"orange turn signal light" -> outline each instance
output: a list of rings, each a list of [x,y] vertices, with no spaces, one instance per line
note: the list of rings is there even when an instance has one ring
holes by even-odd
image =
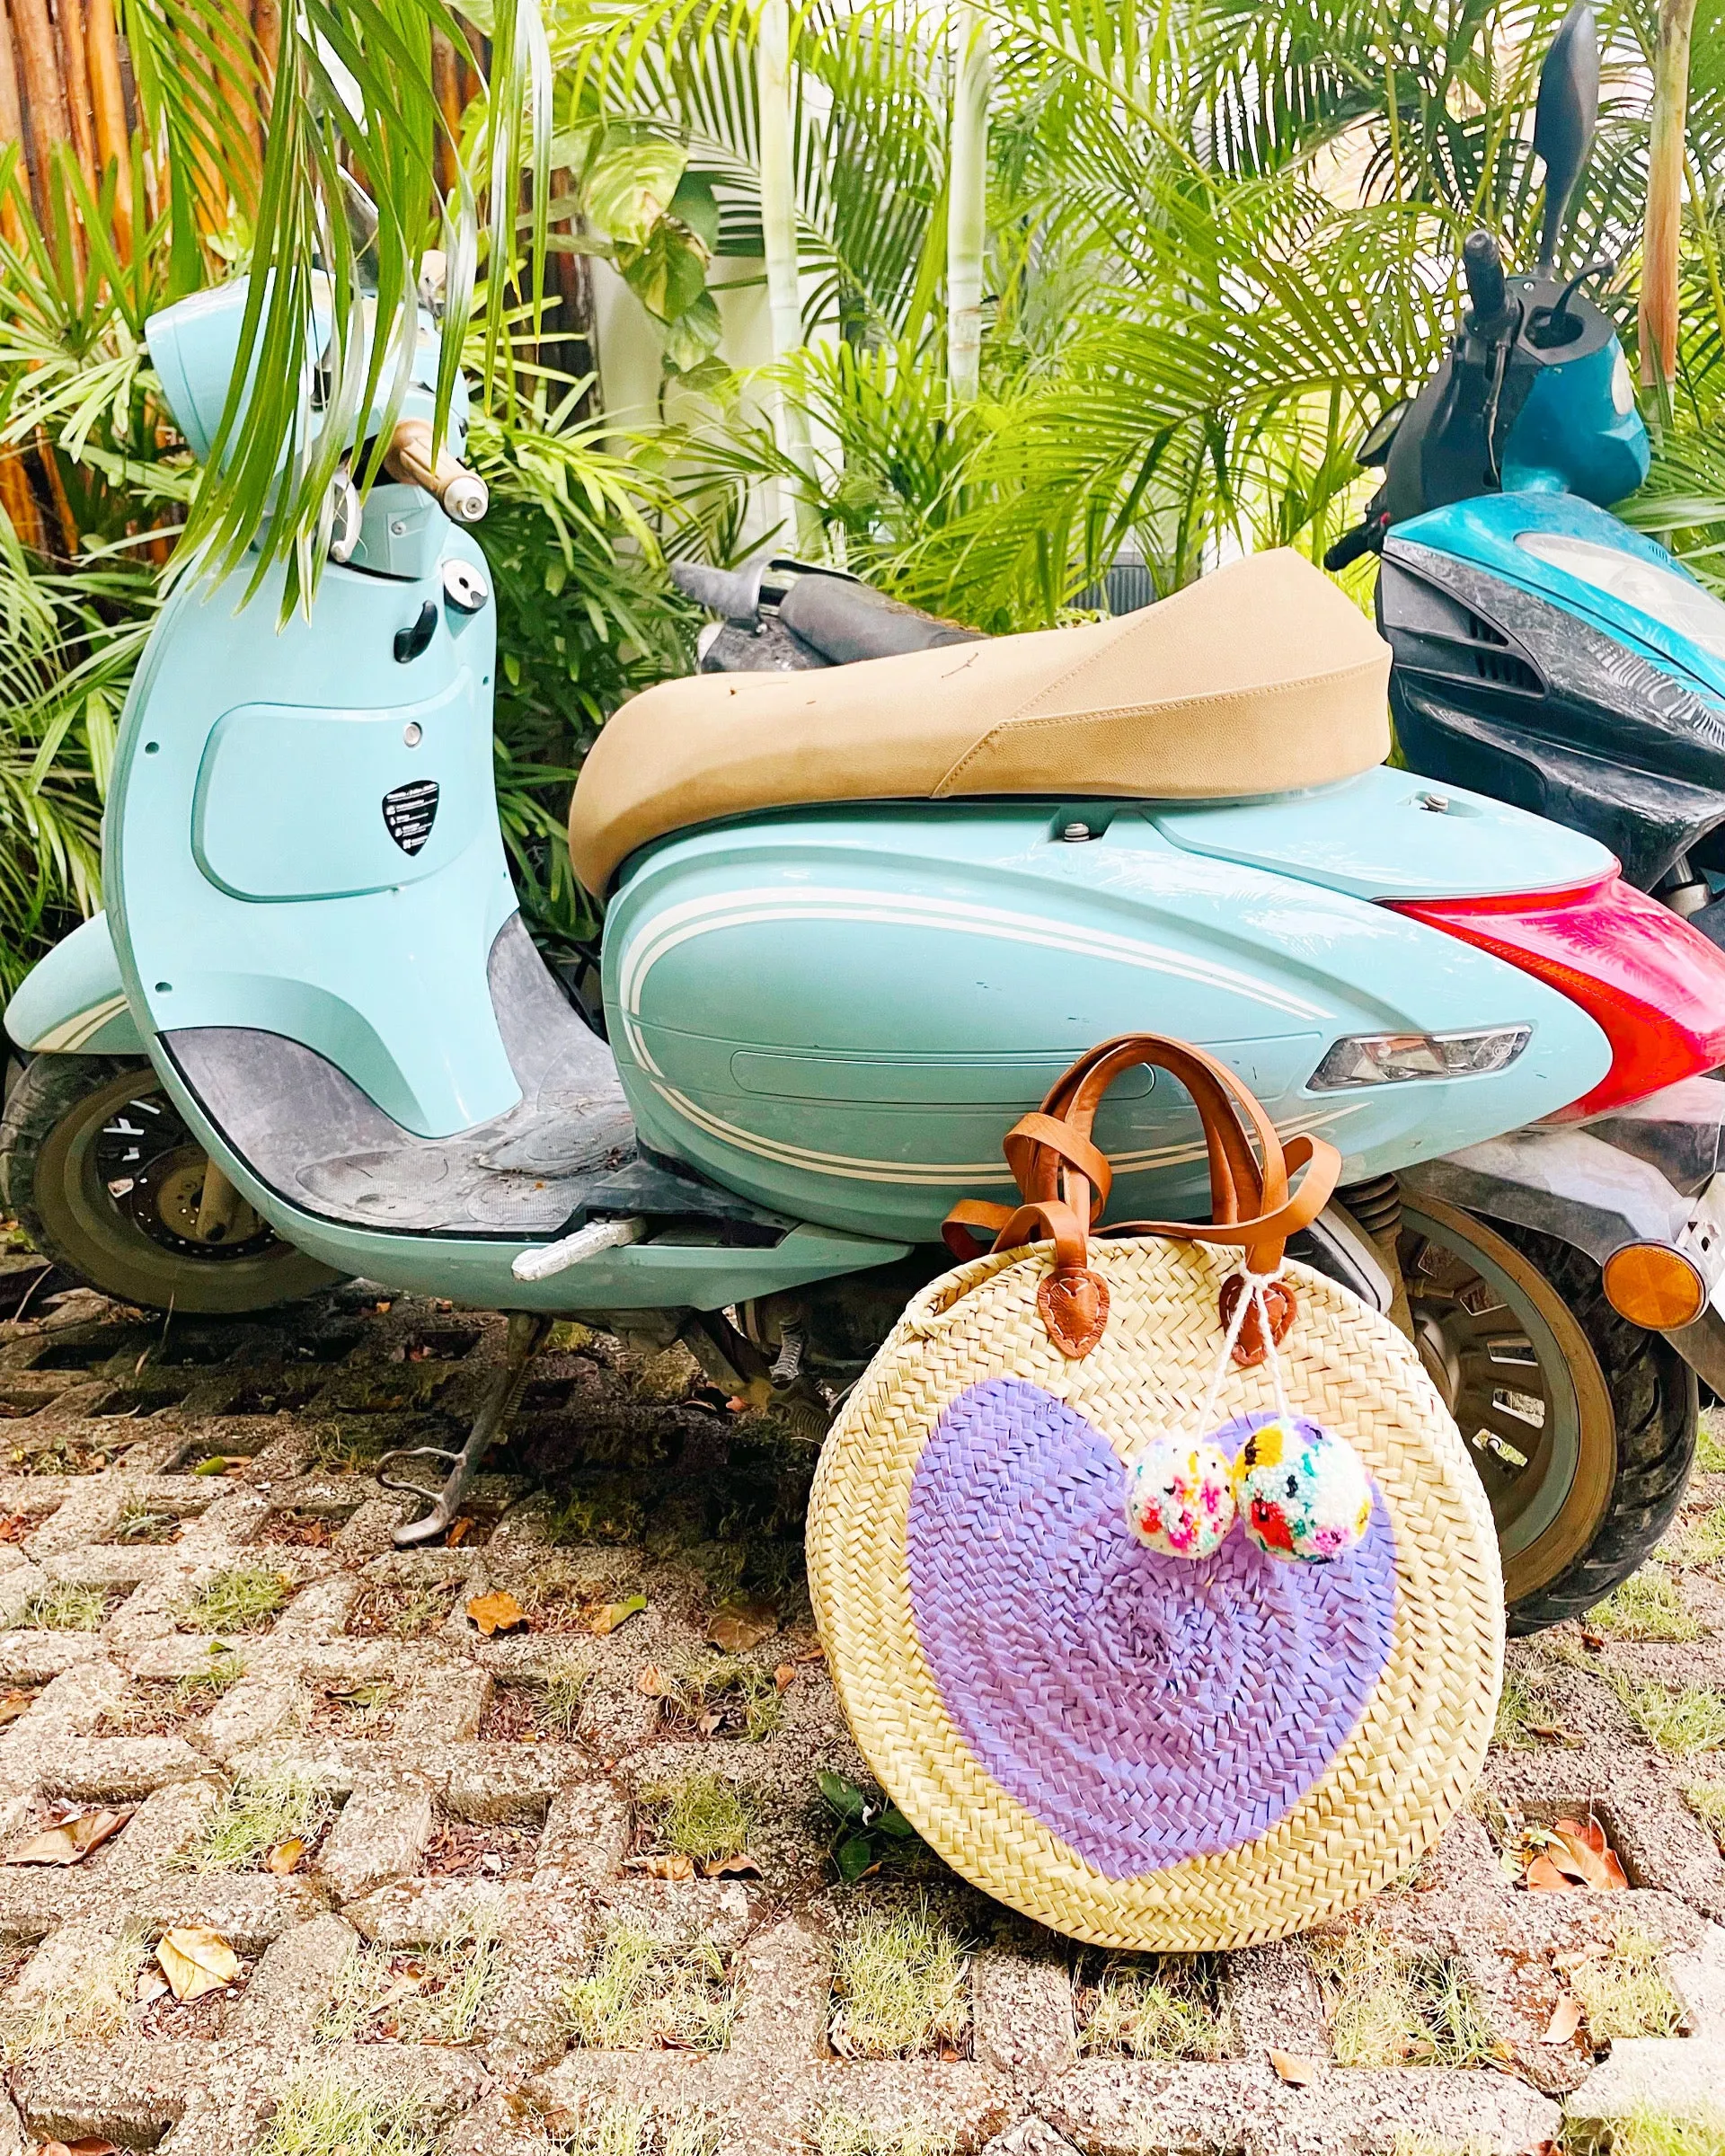
[[[1675,1330],[1694,1322],[1706,1307],[1708,1287],[1697,1267],[1684,1254],[1666,1244],[1638,1242],[1625,1245],[1614,1253],[1605,1264],[1603,1282],[1606,1297],[1614,1310],[1632,1322],[1648,1330]]]

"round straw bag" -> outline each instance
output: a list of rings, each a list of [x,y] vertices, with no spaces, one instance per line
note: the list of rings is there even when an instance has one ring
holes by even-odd
[[[948,1221],[949,1246],[975,1251],[970,1227],[997,1230],[993,1251],[961,1263],[915,1298],[847,1401],[823,1450],[808,1520],[810,1589],[831,1671],[857,1742],[885,1789],[942,1858],[993,1896],[1066,1933],[1115,1948],[1188,1951],[1234,1948],[1290,1934],[1352,1906],[1405,1870],[1436,1839],[1481,1770],[1499,1688],[1505,1619],[1491,1511],[1455,1427],[1407,1339],[1355,1296],[1282,1252],[1327,1201],[1340,1165],[1333,1148],[1307,1135],[1282,1146],[1265,1112],[1224,1065],[1180,1042],[1134,1035],[1092,1051],[1009,1134],[1005,1151],[1026,1201],[1016,1210],[965,1204]],[[1111,1176],[1089,1132],[1111,1080],[1141,1063],[1164,1068],[1190,1091],[1205,1126],[1213,1223],[1133,1224],[1096,1235]],[[1130,1464],[1162,1441],[1212,1439],[1233,1463],[1240,1521],[1202,1557],[1146,1546],[1144,1514],[1128,1517]],[[1353,1478],[1343,1548],[1320,1563],[1240,1477],[1300,1430]]]

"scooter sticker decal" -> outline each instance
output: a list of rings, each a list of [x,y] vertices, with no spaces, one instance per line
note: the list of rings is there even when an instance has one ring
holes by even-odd
[[[381,803],[385,823],[393,840],[407,855],[415,855],[424,847],[432,831],[439,799],[439,782],[432,778],[402,783],[385,793]]]

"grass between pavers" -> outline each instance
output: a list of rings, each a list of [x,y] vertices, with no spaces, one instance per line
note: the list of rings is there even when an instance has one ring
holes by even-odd
[[[200,1701],[214,1703],[244,1675],[244,1660],[218,1640],[210,1644],[206,1660],[172,1681],[175,1697],[183,1703]]]
[[[596,2106],[573,2117],[549,2137],[551,2146],[567,2156],[716,2156],[723,2137],[722,2122],[701,2112],[684,2112],[668,2116],[655,2114],[648,2107],[614,2100]]]
[[[1725,1778],[1708,1778],[1684,1785],[1683,1793],[1689,1807],[1712,1831],[1721,1850],[1725,1854]]]
[[[1678,2037],[1684,2027],[1684,2006],[1667,1978],[1663,1951],[1658,1941],[1635,1926],[1620,1928],[1608,1954],[1566,1957],[1570,1988],[1582,2007],[1588,2034],[1596,2045],[1624,2038]]]
[[[176,1538],[182,1524],[178,1514],[143,1499],[132,1499],[123,1506],[111,1532],[112,1539],[120,1543],[166,1543]]]
[[[666,1710],[702,1736],[738,1735],[751,1742],[761,1742],[776,1732],[784,1718],[782,1696],[773,1673],[740,1657],[696,1652],[677,1657],[660,1668],[661,1698]]]
[[[697,1772],[670,1785],[650,1785],[641,1791],[647,1828],[655,1850],[688,1856],[699,1864],[737,1856],[746,1849],[753,1821],[753,1808],[733,1782],[714,1772]]]
[[[82,2040],[105,2040],[119,2034],[127,2020],[146,1951],[141,1931],[128,1928],[114,1941],[108,1951],[79,1967],[64,1984],[21,2001],[10,1997],[0,2002],[0,2054],[9,2064]]]
[[[256,1868],[272,1848],[296,1838],[310,1845],[329,1821],[334,1808],[329,1797],[307,1776],[287,1772],[242,1777],[208,1822],[199,1838],[177,1860],[179,1868],[202,1871],[237,1871]]]
[[[288,1603],[296,1588],[291,1577],[266,1565],[252,1564],[229,1568],[215,1575],[181,1605],[177,1615],[181,1630],[221,1633],[254,1631],[267,1628]]]
[[[1611,2125],[1609,2145],[1611,2156],[1725,2156],[1725,2124],[1712,2124],[1643,2109]],[[1592,2130],[1584,2130],[1586,2136],[1566,2141],[1564,2147],[1589,2156],[1598,2144]]]
[[[579,1731],[588,1695],[595,1671],[582,1660],[568,1657],[551,1665],[544,1673],[540,1703],[535,1713],[535,1720],[543,1734],[564,1741],[573,1741]]]
[[[886,2127],[847,2107],[839,2105],[823,2111],[811,2121],[808,2139],[817,2156],[953,2156],[958,2145],[953,2136],[916,2121]]]
[[[418,1954],[402,1954],[365,1944],[350,1953],[314,2032],[320,2041],[381,2040],[460,2046],[475,2041],[507,1976],[506,1949],[498,1916],[489,1909],[458,1912],[439,1940]]]
[[[33,1593],[24,1604],[17,1621],[21,1628],[73,1631],[94,1631],[100,1630],[107,1619],[111,1590],[97,1586],[58,1581]]]
[[[1707,1688],[1693,1686],[1673,1687],[1655,1683],[1637,1683],[1629,1674],[1607,1662],[1596,1666],[1616,1697],[1659,1749],[1681,1756],[1725,1748],[1725,1695]]]
[[[1704,1409],[1700,1418],[1694,1467],[1698,1471],[1710,1472],[1725,1471],[1725,1411],[1716,1409]]]
[[[401,2116],[400,2099],[382,2092],[367,2091],[334,2075],[306,2075],[293,2082],[285,2092],[253,2156],[429,2156],[434,2135]]]
[[[1081,1962],[1075,1984],[1075,2011],[1079,2048],[1083,2054],[1164,2061],[1220,2059],[1227,2049],[1216,1966],[1209,1957],[1167,1956],[1152,1957],[1121,1957],[1107,1958],[1092,1975]]]
[[[1549,1688],[1554,1673],[1544,1661],[1532,1657],[1506,1668],[1495,1716],[1492,1743],[1506,1749],[1528,1750],[1561,1738],[1563,1733],[1558,1719],[1559,1710]]]
[[[571,2042],[585,2048],[632,2050],[668,2048],[718,2053],[728,2046],[738,2007],[738,1985],[730,1959],[710,1940],[684,1948],[663,1946],[638,1928],[620,1924],[608,1933],[588,1975],[564,1983],[562,1996],[564,2022]]]
[[[1650,1562],[1620,1584],[1610,1595],[1588,1612],[1585,1623],[1628,1641],[1686,1641],[1700,1638],[1704,1629],[1687,1606],[1676,1582],[1663,1566]]]
[[[1676,1525],[1674,1542],[1668,1546],[1662,1544],[1657,1555],[1675,1557],[1676,1560],[1688,1565],[1711,1566],[1725,1562],[1725,1505],[1715,1505],[1693,1518],[1681,1520]]]
[[[926,1906],[898,1911],[864,1910],[856,1916],[840,1939],[836,1960],[831,2041],[841,2056],[872,2058],[905,2057],[958,2048],[969,2031],[968,1957],[963,1941],[951,1926],[932,1914]]]
[[[1314,1941],[1310,1958],[1323,1996],[1338,2065],[1381,2068],[1414,2064],[1460,2068],[1491,2066],[1507,2056],[1462,1974],[1441,1954],[1401,1945],[1368,1920],[1340,1934]]]

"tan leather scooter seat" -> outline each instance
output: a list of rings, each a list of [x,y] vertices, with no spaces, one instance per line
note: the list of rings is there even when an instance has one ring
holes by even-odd
[[[570,813],[570,855],[584,884],[599,893],[628,853],[667,833],[764,809],[850,801],[1013,796],[1225,800],[1307,788],[1351,777],[1382,762],[1390,747],[1385,700],[1391,652],[1358,608],[1304,556],[1283,549],[1239,561],[1153,606],[1112,621],[978,641],[808,672],[707,675],[668,681],[629,701],[606,724],[583,768]]]

